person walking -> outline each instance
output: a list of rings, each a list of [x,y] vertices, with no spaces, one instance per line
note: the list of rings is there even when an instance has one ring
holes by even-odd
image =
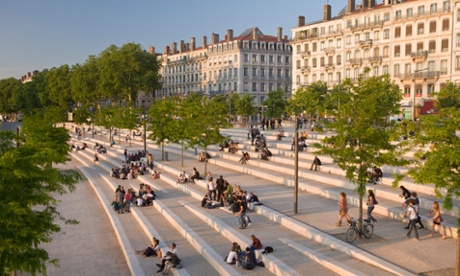
[[[346,195],[344,192],[341,192],[340,195],[340,199],[338,203],[339,207],[340,205],[338,221],[336,224],[337,226],[341,226],[343,217],[345,217],[346,218],[348,223],[350,223],[350,218],[348,214],[348,209]]]
[[[209,196],[211,200],[216,201],[216,185],[213,181],[213,179],[211,175],[209,178],[207,177],[209,179],[207,183]]]
[[[407,208],[406,212],[406,216],[409,217],[410,221],[410,225],[409,230],[407,233],[407,238],[409,239],[411,235],[412,231],[414,231],[416,239],[417,240],[419,240],[419,236],[418,231],[416,225],[418,218],[417,211],[417,207],[415,204],[415,200],[411,198],[410,200],[409,198],[409,205]]]
[[[433,220],[432,218],[433,223],[432,230],[431,234],[428,235],[429,238],[433,237],[435,229],[437,226],[439,229],[440,234],[441,232],[442,238],[442,239],[446,239],[447,237],[445,234],[444,230],[442,229],[441,224],[443,221],[443,219],[440,212],[439,204],[436,200],[433,204],[433,210],[430,210],[430,215],[433,215]]]
[[[375,206],[375,204],[379,204],[378,203],[372,190],[368,190],[368,201],[366,202],[367,208],[367,214],[368,218],[367,218],[366,222],[369,223],[373,222],[375,224],[377,223],[377,219],[375,219],[372,215],[372,211],[374,210]]]

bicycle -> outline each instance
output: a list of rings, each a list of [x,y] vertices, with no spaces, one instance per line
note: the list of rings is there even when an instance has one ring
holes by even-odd
[[[351,218],[350,223],[350,228],[347,230],[346,234],[346,238],[347,242],[352,243],[357,237],[359,233],[362,236],[367,239],[371,237],[373,234],[373,230],[374,226],[372,224],[366,223],[363,226],[363,231],[358,230],[357,222],[355,219]]]

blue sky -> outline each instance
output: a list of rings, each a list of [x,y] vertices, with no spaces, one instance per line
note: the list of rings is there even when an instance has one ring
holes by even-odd
[[[214,0],[201,0],[195,1],[173,0],[168,1],[156,0],[79,0],[75,1],[57,0],[0,0],[0,79],[11,77],[18,78],[30,71],[80,63],[84,63],[89,55],[97,55],[112,44],[119,46],[129,42],[139,43],[145,50],[154,45],[157,52],[163,52],[165,47],[181,40],[189,42],[191,37],[196,37],[197,45],[201,46],[201,38],[207,35],[209,44],[212,33],[218,33],[222,40],[228,29],[233,29],[235,37],[248,28],[257,26],[265,34],[276,35],[278,26],[283,28],[283,35],[291,36],[291,28],[296,26],[298,16],[303,14],[308,22],[322,19],[322,12],[327,0],[234,0],[230,1]],[[329,0],[333,17],[347,4],[347,0]]]

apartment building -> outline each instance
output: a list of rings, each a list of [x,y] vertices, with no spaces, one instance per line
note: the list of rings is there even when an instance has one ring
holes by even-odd
[[[335,17],[331,17],[331,5],[324,5],[323,18],[318,21],[306,24],[303,16],[298,17],[298,26],[292,29],[293,63],[293,93],[298,88],[320,80],[327,83],[331,87],[347,78],[356,83],[358,75],[367,67],[371,68],[370,75],[375,76],[389,74],[394,82],[400,86],[403,97],[401,104],[401,115],[409,119],[417,118],[421,115],[433,112],[433,99],[432,92],[438,91],[449,81],[460,83],[460,0],[386,0],[377,4],[375,0],[364,0],[359,5],[353,0],[348,0],[344,9]]]
[[[158,99],[174,95],[185,96],[194,91],[210,97],[220,94],[230,95],[232,93],[246,93],[254,96],[254,104],[260,107],[269,92],[281,87],[285,92],[286,99],[291,96],[292,64],[292,48],[287,36],[282,37],[282,29],[278,28],[276,36],[264,35],[259,28],[255,27],[245,31],[238,36],[233,36],[233,30],[229,29],[221,41],[218,34],[212,34],[210,44],[207,43],[207,37],[203,36],[201,46],[197,47],[195,38],[191,38],[190,43],[181,42],[167,46],[164,53],[158,55],[162,65],[161,73],[163,88],[155,92]]]

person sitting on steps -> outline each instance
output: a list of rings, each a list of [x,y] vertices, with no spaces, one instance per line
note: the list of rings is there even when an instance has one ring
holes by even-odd
[[[320,160],[316,155],[312,163],[310,170],[313,170],[313,166],[315,171],[319,170],[318,169],[318,166],[321,166],[322,164]]]

